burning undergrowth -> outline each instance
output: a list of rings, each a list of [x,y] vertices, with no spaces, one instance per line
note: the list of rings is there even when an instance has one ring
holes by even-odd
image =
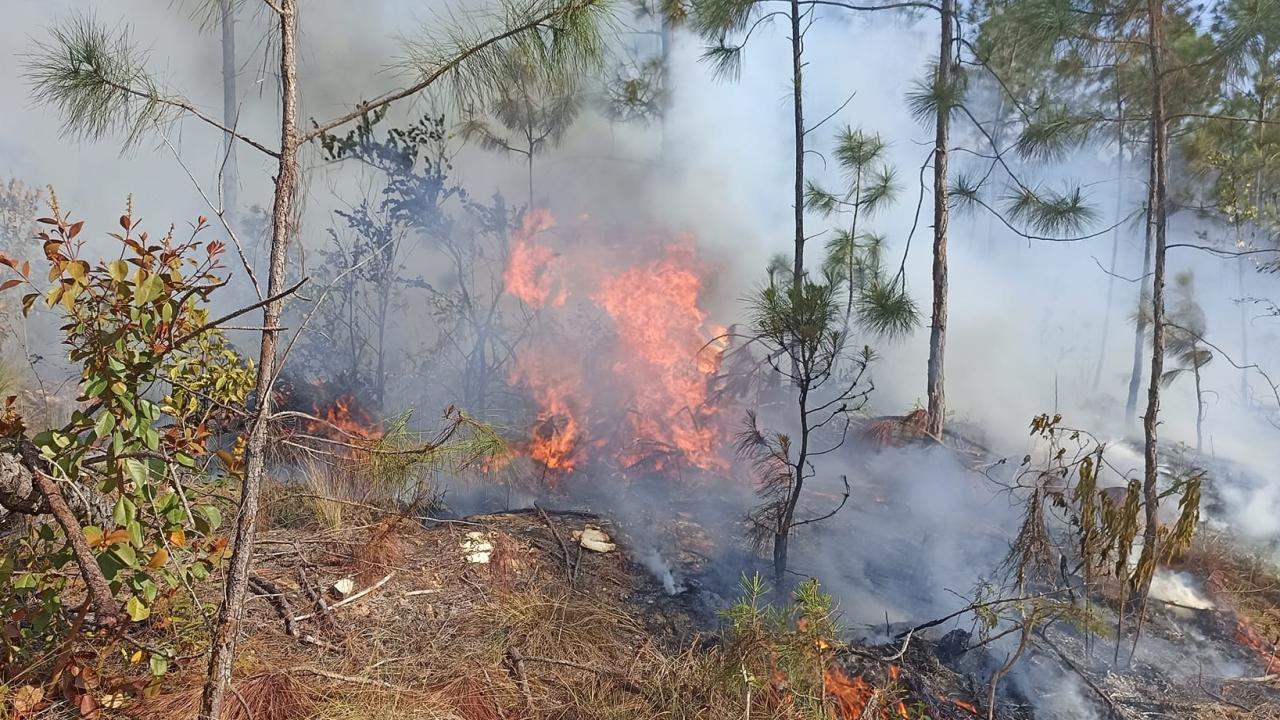
[[[1215,692],[1224,692],[1228,678],[1268,671],[1265,654],[1274,650],[1256,618],[1217,602],[1221,581],[1211,578],[1191,596],[1173,575],[1160,572],[1139,659],[1126,666],[1105,659],[1096,647],[1108,642],[1098,627],[1115,622],[1124,599],[1062,574],[1063,584],[1048,587],[1054,603],[1015,604],[989,615],[974,608],[1022,524],[1027,487],[1017,487],[1012,469],[964,431],[928,436],[917,413],[854,419],[847,443],[817,461],[803,511],[844,507],[832,520],[797,531],[794,571],[819,578],[840,600],[848,631],[808,656],[804,670],[778,671],[788,647],[760,657],[756,667],[740,666],[747,717],[779,717],[806,703],[837,720],[946,720],[974,717],[1057,719],[1107,715],[1126,718],[1145,707],[1142,692],[1189,684],[1195,676],[1178,653],[1194,652]],[[723,390],[736,362],[751,353],[736,354],[704,308],[708,267],[689,237],[608,232],[586,217],[560,222],[543,210],[526,212],[512,239],[501,281],[508,299],[531,311],[527,334],[509,349],[504,381],[523,402],[504,431],[517,460],[505,468],[523,493],[516,505],[536,497],[563,507],[603,514],[616,522],[615,536],[638,576],[630,602],[665,619],[671,636],[689,639],[708,631],[733,644],[723,622],[739,579],[762,566],[745,541],[744,517],[755,501],[753,485],[727,449],[746,408]],[[361,407],[359,391],[334,383],[295,388],[285,402],[303,414],[300,434],[341,446],[354,440],[380,442],[392,428]],[[1189,692],[1169,699],[1166,707],[1201,707]],[[913,634],[911,622],[956,615]],[[794,641],[808,631],[795,623],[782,633]],[[558,550],[574,581],[570,545]],[[792,402],[785,388],[774,388],[779,406]],[[992,678],[1004,679],[993,699],[987,696]],[[781,590],[772,602],[789,608],[788,594]],[[1045,613],[1030,625],[1022,613]]]
[[[535,417],[522,450],[536,465],[542,480],[553,485],[577,469],[610,467],[630,473],[700,471],[727,471],[725,416],[707,402],[720,362],[723,329],[711,324],[700,304],[706,267],[696,256],[691,236],[609,237],[585,218],[562,226],[546,211],[534,210],[526,215],[515,237],[504,277],[507,292],[535,311],[533,336],[516,350],[508,380],[528,395]]]

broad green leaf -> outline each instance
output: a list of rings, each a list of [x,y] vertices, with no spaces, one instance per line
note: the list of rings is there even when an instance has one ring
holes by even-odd
[[[126,474],[139,486],[146,484],[148,480],[149,472],[146,464],[134,458],[127,458],[123,461]]]
[[[151,672],[154,676],[162,676],[168,671],[168,658],[159,654],[154,654],[150,657],[149,664]]]
[[[128,263],[122,259],[117,259],[112,261],[108,265],[108,272],[113,281],[117,283],[124,281],[128,274]]]
[[[150,610],[138,597],[134,596],[129,598],[126,604],[126,609],[132,621],[136,622],[140,622],[146,619],[150,616]]]
[[[221,516],[219,510],[215,507],[211,505],[206,505],[196,508],[196,512],[205,518],[209,524],[211,530],[216,530],[221,524]]]
[[[100,440],[107,437],[115,426],[115,418],[110,412],[103,412],[98,418],[94,426],[95,437]]]

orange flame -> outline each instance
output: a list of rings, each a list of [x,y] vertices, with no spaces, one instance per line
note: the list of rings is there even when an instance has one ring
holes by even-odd
[[[957,699],[953,698],[948,701],[954,705],[972,714],[977,715],[979,711],[976,705]]]
[[[553,249],[545,245],[536,244],[533,240],[536,235],[552,228],[555,223],[550,211],[534,208],[525,214],[519,229],[515,234],[504,275],[505,290],[534,308],[546,307],[550,298],[552,306],[563,304],[566,297],[562,288],[553,299],[552,293],[556,285],[556,278],[551,272],[551,266],[557,257]]]
[[[382,437],[383,432],[379,426],[352,395],[344,394],[339,396],[327,405],[316,407],[313,414],[319,419],[305,422],[303,428],[309,434],[340,440],[353,438],[363,440],[376,440]]]
[[[575,370],[570,364],[550,362],[537,353],[518,356],[511,372],[511,382],[527,386],[540,410],[525,449],[527,455],[541,464],[551,475],[550,481],[554,484],[559,474],[566,474],[574,469],[583,454],[580,445],[581,426],[574,411],[573,400],[580,383]]]
[[[1239,643],[1251,649],[1258,657],[1260,662],[1266,666],[1268,671],[1276,664],[1279,649],[1274,644],[1268,649],[1268,643],[1258,634],[1247,617],[1243,615],[1237,615],[1237,622],[1235,640]]]
[[[517,351],[508,379],[525,388],[539,411],[524,452],[553,475],[569,473],[586,460],[588,448],[611,447],[614,460],[628,468],[649,457],[660,467],[669,459],[678,459],[705,470],[725,470],[729,464],[721,454],[722,432],[714,412],[706,407],[710,380],[718,372],[723,343],[707,343],[723,330],[706,326],[707,313],[700,308],[701,279],[695,271],[692,236],[667,244],[659,260],[629,264],[619,261],[637,242],[604,255],[577,244],[573,253],[559,255],[550,245],[534,243],[534,236],[555,226],[554,218],[545,209],[528,212],[514,239],[504,277],[507,292],[531,307],[546,310],[561,307],[574,297],[572,310],[548,316],[547,328]],[[593,310],[612,321],[617,342],[602,352],[589,352],[569,327],[594,322]]]
[[[826,691],[835,707],[835,715],[838,720],[862,720],[874,698],[885,691],[874,687],[861,676],[851,678],[838,667],[831,667],[824,672]],[[909,719],[909,713],[904,701],[899,700],[894,703],[892,708],[883,704],[872,716],[880,720]],[[894,664],[889,670],[890,683],[897,683],[900,677],[900,669]]]
[[[874,692],[872,687],[860,676],[851,679],[839,668],[832,667],[825,672],[824,677],[827,691],[835,704],[837,718],[841,720],[860,720]]]
[[[718,428],[704,413],[708,387],[708,376],[718,370],[719,352],[699,353],[708,340],[703,329],[707,315],[697,304],[702,282],[692,270],[691,239],[685,239],[685,244],[669,247],[666,257],[605,280],[595,298],[615,322],[619,339],[619,359],[612,368],[616,376],[650,379],[637,385],[631,419],[634,439],[675,448],[691,463],[706,470],[725,469],[729,465],[720,454],[721,436]]]
[[[900,668],[896,665],[890,665],[889,670],[890,682],[895,685],[900,681]],[[904,702],[900,700],[895,705],[898,715],[904,720],[908,720],[908,713]]]

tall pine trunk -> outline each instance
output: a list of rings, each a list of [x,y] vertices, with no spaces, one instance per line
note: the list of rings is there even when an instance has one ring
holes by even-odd
[[[1197,343],[1193,340],[1192,350],[1193,366],[1197,407],[1196,430],[1196,450],[1197,454],[1203,453],[1203,425],[1205,405],[1203,398],[1201,368],[1199,361],[1199,348]]]
[[[1117,139],[1117,192],[1115,218],[1116,226],[1112,232],[1112,245],[1108,280],[1097,363],[1093,379],[1093,388],[1096,393],[1100,385],[1101,376],[1106,360],[1106,352],[1109,338],[1117,265],[1118,250],[1121,232],[1119,224],[1124,212],[1125,162],[1125,129],[1123,97],[1117,82],[1117,99],[1116,106],[1118,114]]]
[[[1142,272],[1140,278],[1140,290],[1136,305],[1137,317],[1134,333],[1131,372],[1126,403],[1126,426],[1131,427],[1135,419],[1139,390],[1142,379],[1142,353],[1147,327],[1147,312],[1143,305],[1145,299],[1148,295],[1150,269],[1154,238],[1154,194],[1155,132],[1152,124],[1149,134],[1148,142],[1149,150],[1149,173],[1147,198],[1144,219],[1145,236]]]
[[[928,401],[926,431],[935,437],[941,437],[945,412],[944,377],[944,358],[947,315],[947,285],[948,165],[948,154],[953,44],[953,26],[955,11],[955,0],[941,0],[941,37],[935,89],[938,95],[934,157],[934,231],[932,275],[933,287],[932,317],[927,372],[927,397]]]
[[[1241,365],[1247,367],[1249,363],[1248,306],[1243,300],[1246,296],[1245,273],[1245,262],[1244,258],[1237,258],[1237,269],[1238,293],[1241,300],[1239,304],[1240,314],[1241,349]],[[1241,402],[1246,405],[1250,404],[1249,391],[1249,370],[1241,370],[1240,386]]]
[[[1166,255],[1168,156],[1168,124],[1165,112],[1163,0],[1149,0],[1149,43],[1152,78],[1153,186],[1154,264],[1152,284],[1152,351],[1147,406],[1143,421],[1144,433],[1144,477],[1143,486],[1145,521],[1142,559],[1139,564],[1138,598],[1144,608],[1149,591],[1154,567],[1158,559],[1158,446],[1157,439],[1160,399],[1160,380],[1162,376],[1165,350],[1165,316],[1164,295]]]
[[[223,125],[228,128],[236,127],[238,117],[236,83],[235,14],[235,0],[219,0],[221,16],[220,23],[221,31],[223,96]],[[236,224],[239,179],[234,137],[228,131],[224,136],[224,159],[221,171],[221,187],[223,212],[226,223],[234,228]]]
[[[229,567],[222,600],[210,645],[208,672],[202,693],[199,717],[203,720],[218,720],[231,679],[238,635],[246,596],[253,552],[257,513],[264,472],[269,420],[271,413],[271,383],[276,370],[276,347],[283,300],[279,296],[284,288],[288,245],[293,230],[292,223],[298,179],[298,153],[296,61],[296,12],[298,0],[278,0],[280,40],[281,141],[273,204],[268,296],[275,299],[265,304],[255,391],[256,406],[245,449],[242,488]]]
[[[801,9],[799,0],[790,0],[790,11],[793,77],[792,81],[793,93],[795,157],[794,198],[794,218],[795,226],[794,247],[793,288],[799,294],[804,278],[804,181],[805,135],[802,92],[802,60],[803,40],[801,32]]]

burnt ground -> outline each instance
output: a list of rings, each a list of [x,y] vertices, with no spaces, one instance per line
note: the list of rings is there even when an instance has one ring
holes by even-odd
[[[510,718],[761,718],[791,716],[748,706],[723,678],[716,613],[727,600],[708,566],[710,535],[689,518],[673,517],[665,529],[669,536],[686,540],[690,550],[669,555],[681,582],[673,587],[638,558],[624,527],[592,514],[528,509],[441,521],[386,520],[340,531],[270,530],[257,546],[255,597],[248,605],[237,679],[241,700],[228,716],[240,718],[455,718],[471,720]],[[1185,677],[1186,661],[1162,667],[1162,656],[1140,655],[1123,671],[1109,666],[1110,644],[1100,640],[1087,652],[1083,637],[1066,627],[1051,627],[1046,638],[1023,658],[1020,678],[1005,678],[994,717],[1012,720],[1039,718],[1280,718],[1280,693],[1274,679],[1259,682],[1255,656],[1219,637],[1236,626],[1225,610],[1183,615],[1159,609],[1145,631],[1160,653],[1219,653],[1233,646],[1244,679],[1229,680],[1212,673],[1223,664],[1216,657],[1194,682]],[[841,647],[834,655],[828,702],[831,717],[954,720],[986,716],[986,677],[1006,657],[998,645],[979,648],[959,620],[912,634],[911,641]],[[192,718],[204,660],[176,661],[159,695],[116,711],[139,718]],[[198,627],[158,623],[140,641],[194,648],[203,643]],[[611,552],[590,552],[572,538],[590,525],[599,528],[619,544]],[[1070,710],[1062,714],[1045,713],[1045,698],[1058,693]],[[490,547],[488,562],[469,562],[477,537]],[[348,577],[353,584],[341,599],[329,589]],[[842,704],[841,695],[860,698],[857,715]]]

